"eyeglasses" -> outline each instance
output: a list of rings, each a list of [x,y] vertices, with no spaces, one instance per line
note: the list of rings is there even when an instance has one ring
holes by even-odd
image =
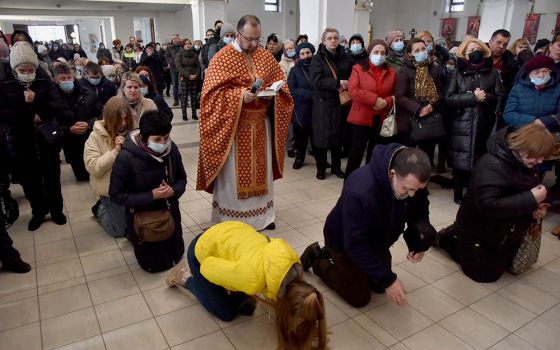
[[[255,42],[255,41],[259,43],[263,42],[261,37],[257,38],[249,38],[244,35],[240,32],[238,32],[241,36],[250,42]]]

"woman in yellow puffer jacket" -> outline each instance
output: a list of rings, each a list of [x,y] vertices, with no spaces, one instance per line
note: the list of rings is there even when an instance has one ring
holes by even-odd
[[[166,281],[169,287],[182,286],[191,291],[208,311],[224,321],[230,321],[240,314],[251,316],[256,308],[256,300],[253,296],[260,295],[269,300],[276,310],[276,323],[279,349],[324,349],[326,345],[326,328],[323,298],[319,291],[302,279],[303,272],[299,258],[290,245],[281,239],[272,239],[259,233],[245,223],[229,221],[214,225],[191,242],[187,254],[188,269],[185,265],[177,265],[170,272]]]

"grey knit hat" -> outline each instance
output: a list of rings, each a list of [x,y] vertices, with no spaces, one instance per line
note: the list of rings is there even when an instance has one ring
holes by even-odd
[[[38,60],[37,55],[30,44],[25,41],[20,41],[15,43],[11,49],[10,54],[10,65],[13,70],[20,65],[26,63],[32,64],[37,68],[39,63]]]
[[[221,28],[220,31],[220,38],[223,38],[226,33],[234,33],[235,35],[236,31],[235,29],[231,24],[227,23],[224,23]]]

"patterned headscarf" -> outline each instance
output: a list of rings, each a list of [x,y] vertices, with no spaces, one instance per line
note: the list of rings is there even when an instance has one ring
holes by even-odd
[[[429,73],[428,68],[431,63],[429,59],[424,62],[420,63],[414,62],[413,63],[416,68],[415,87],[415,99],[422,102],[433,104],[439,100],[439,96],[433,79]]]

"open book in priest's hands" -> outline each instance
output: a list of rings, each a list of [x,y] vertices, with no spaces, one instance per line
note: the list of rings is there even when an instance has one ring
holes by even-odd
[[[267,97],[271,96],[271,97],[275,96],[280,89],[284,86],[286,82],[284,80],[280,80],[275,82],[269,87],[260,91],[257,93],[257,97]]]

